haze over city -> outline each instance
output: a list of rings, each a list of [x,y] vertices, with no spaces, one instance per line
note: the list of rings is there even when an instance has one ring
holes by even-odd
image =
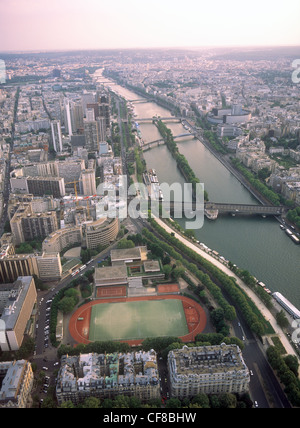
[[[184,3],[178,0],[154,0],[150,3],[136,0],[115,0],[110,2],[94,0],[51,0],[0,0],[0,51],[62,50],[85,49],[111,49],[175,47],[222,46],[253,46],[298,45],[300,40],[299,18],[300,14],[300,4],[298,0],[276,1],[268,0],[264,1],[256,0],[249,2],[241,2],[237,0],[206,2],[190,0]]]

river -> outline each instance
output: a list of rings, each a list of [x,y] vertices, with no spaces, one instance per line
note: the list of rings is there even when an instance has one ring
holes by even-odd
[[[213,222],[205,219],[203,228],[195,231],[197,239],[218,252],[241,268],[246,269],[259,280],[264,282],[272,292],[278,291],[285,295],[296,307],[300,308],[300,246],[296,246],[279,227],[279,223],[273,218],[264,219],[260,217],[238,217],[223,216]],[[196,175],[204,184],[209,196],[210,201],[227,203],[258,204],[257,200],[248,191],[213,155],[198,139],[177,140],[179,151],[185,156]],[[184,180],[178,168],[167,147],[163,145],[144,152],[144,156],[148,167],[156,170],[160,182],[171,184],[175,182],[184,183]],[[172,116],[169,111],[152,102],[143,104],[135,103],[135,110],[138,118],[152,117],[157,114],[162,117]],[[152,141],[160,137],[157,129],[154,124],[140,124],[141,133],[145,142]],[[118,85],[115,85],[111,88],[128,100],[138,99],[142,97]],[[175,135],[186,132],[181,123],[168,123],[167,125]],[[185,220],[177,220],[183,227]]]

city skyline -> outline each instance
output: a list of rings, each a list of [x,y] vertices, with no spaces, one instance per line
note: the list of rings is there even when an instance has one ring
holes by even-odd
[[[93,0],[87,0],[83,3],[78,0],[53,0],[51,3],[45,0],[12,0],[8,2],[0,0],[0,51],[72,50],[105,49],[164,48],[242,46],[295,46],[300,44],[300,29],[298,25],[300,14],[300,3],[294,0],[287,0],[284,5],[279,0],[261,2],[254,0],[245,8],[236,0],[206,4],[192,0],[183,6],[178,0],[160,2],[153,0],[150,6],[136,0],[130,0],[126,3],[119,0],[109,3]]]

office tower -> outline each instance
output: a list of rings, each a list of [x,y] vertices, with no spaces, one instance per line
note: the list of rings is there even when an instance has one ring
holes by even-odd
[[[63,150],[62,137],[61,128],[61,124],[59,120],[54,120],[56,121],[51,121],[51,130],[52,138],[53,148],[55,152],[62,152]]]
[[[77,132],[81,132],[82,129],[83,131],[83,122],[84,112],[81,103],[75,103],[73,107],[73,113],[74,131]]]
[[[71,136],[73,135],[72,127],[71,108],[71,104],[69,100],[65,98],[64,103],[64,115],[65,129],[67,133]]]
[[[110,107],[109,103],[100,103],[99,106],[99,116],[105,118],[106,128],[110,128]]]
[[[93,169],[86,169],[88,170],[84,170],[81,172],[80,185],[80,191],[82,195],[87,196],[91,196],[96,194],[96,183],[95,170]]]
[[[93,120],[96,120],[99,116],[99,104],[95,103],[88,103],[86,109],[86,111],[90,109],[93,109],[94,111],[94,115],[95,119]],[[86,117],[87,119],[87,114]]]
[[[90,93],[85,91],[82,95],[81,98],[81,102],[83,111],[85,114],[86,109],[88,104],[94,104],[95,102],[95,95],[94,93]]]
[[[99,151],[99,140],[98,125],[97,121],[89,121],[86,119],[84,119],[84,132],[86,143],[86,149],[90,152],[94,152]]]
[[[98,126],[99,142],[101,143],[106,142],[106,121],[104,117],[98,117],[97,120]]]
[[[90,122],[95,121],[95,112],[93,108],[87,108],[86,111],[86,120]]]

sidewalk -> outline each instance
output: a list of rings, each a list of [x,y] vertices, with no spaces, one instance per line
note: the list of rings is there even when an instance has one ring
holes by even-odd
[[[181,235],[175,230],[170,227],[159,218],[155,218],[155,221],[169,233],[174,233],[175,237],[188,247],[217,267],[226,274],[231,277],[235,278],[237,283],[254,303],[263,315],[265,319],[269,321],[273,328],[275,332],[279,337],[288,354],[296,356],[299,361],[299,356],[293,348],[285,334],[278,325],[275,318],[256,295],[253,291],[248,288],[245,283],[228,268],[211,256],[201,249],[196,245],[192,243]]]

